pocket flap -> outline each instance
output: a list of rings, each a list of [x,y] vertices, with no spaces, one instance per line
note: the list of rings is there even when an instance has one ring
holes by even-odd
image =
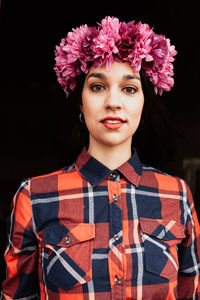
[[[182,224],[178,223],[174,220],[168,219],[158,219],[140,218],[140,224],[142,232],[157,238],[160,239],[168,241],[171,240],[178,239],[182,239],[186,236],[185,233],[185,228]]]
[[[65,223],[67,224],[62,224],[59,226],[55,226],[47,227],[45,231],[44,243],[47,244],[57,245],[57,246],[66,248],[76,244],[82,242],[93,239],[95,236],[95,224],[85,223]]]
[[[45,231],[43,245],[45,255],[42,256],[43,261],[45,281],[48,289],[56,292],[60,287],[64,290],[69,290],[92,280],[92,262],[93,240],[95,236],[95,224],[81,223],[66,223],[54,226],[49,226]]]

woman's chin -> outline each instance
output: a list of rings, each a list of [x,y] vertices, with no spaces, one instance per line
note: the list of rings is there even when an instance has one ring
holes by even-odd
[[[102,146],[109,147],[113,147],[111,148],[116,147],[126,145],[126,146],[130,144],[131,144],[132,138],[132,137],[128,139],[125,139],[118,136],[111,136],[109,137],[103,138],[98,140],[97,143],[101,145]]]

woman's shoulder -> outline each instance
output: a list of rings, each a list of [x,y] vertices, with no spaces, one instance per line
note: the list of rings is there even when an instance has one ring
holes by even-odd
[[[63,168],[47,173],[23,179],[21,183],[18,191],[20,191],[25,190],[23,189],[29,190],[30,194],[36,194],[41,193],[39,194],[46,193],[55,192],[59,190],[59,186],[63,180],[67,183],[70,177],[73,177],[73,174],[76,173],[75,165],[73,164]]]
[[[73,171],[73,170],[75,166],[75,164],[71,164],[73,165],[69,165],[54,171],[38,175],[34,176],[29,178],[29,180],[34,181],[34,180],[38,180],[42,179],[41,180],[45,178],[49,178],[61,175],[61,174],[66,173],[72,171]]]
[[[149,185],[153,187],[157,188],[160,190],[172,190],[178,192],[182,191],[186,189],[187,189],[187,184],[184,179],[181,178],[175,175],[170,174],[166,172],[151,166],[143,164],[142,170],[143,168],[143,170],[141,182],[142,185]]]

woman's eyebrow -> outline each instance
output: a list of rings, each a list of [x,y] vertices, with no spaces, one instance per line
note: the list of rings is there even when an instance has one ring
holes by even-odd
[[[122,80],[126,81],[127,80],[136,79],[141,81],[140,77],[135,74],[125,74],[122,79]]]
[[[88,75],[88,79],[92,77],[95,77],[96,78],[105,80],[106,79],[106,75],[104,73],[98,72],[94,72]],[[127,81],[125,80],[129,80],[136,79],[141,81],[140,77],[135,74],[124,74],[122,78],[122,80]]]
[[[105,81],[106,77],[103,73],[96,73],[94,72],[88,75],[88,80],[90,77],[94,77],[100,79],[104,79]]]

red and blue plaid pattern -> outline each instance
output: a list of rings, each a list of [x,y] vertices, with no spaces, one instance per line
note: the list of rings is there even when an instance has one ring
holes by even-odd
[[[159,300],[186,299],[200,299],[200,285],[199,281],[200,259],[200,229],[191,194],[189,189],[185,182],[179,178],[170,176],[150,167],[142,165],[136,152],[131,159],[116,170],[112,171],[90,156],[88,152],[84,149],[74,165],[50,174],[29,179],[23,182],[15,196],[13,201],[8,244],[5,254],[5,258],[7,265],[7,277],[2,285],[2,299],[66,299],[70,300],[147,299]]]

